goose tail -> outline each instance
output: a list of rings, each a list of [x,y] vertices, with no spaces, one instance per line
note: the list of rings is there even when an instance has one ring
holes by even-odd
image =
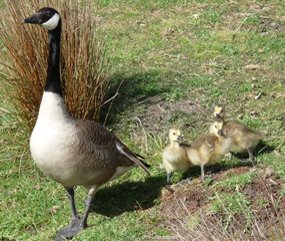
[[[124,155],[129,159],[135,163],[139,166],[150,176],[150,173],[147,168],[151,166],[140,159],[145,159],[141,155],[132,153],[129,149],[127,149],[124,145],[120,143],[116,143],[116,146],[119,151],[120,152]]]

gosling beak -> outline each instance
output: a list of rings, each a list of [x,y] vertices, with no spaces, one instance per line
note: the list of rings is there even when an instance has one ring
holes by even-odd
[[[23,25],[24,23],[37,24],[41,24],[41,21],[38,13],[35,14],[28,18],[22,20]]]
[[[179,141],[183,141],[183,139],[181,135],[179,135],[177,139]]]
[[[218,114],[216,114],[216,119],[220,119],[220,115]]]
[[[219,130],[218,133],[220,136],[223,136],[223,131],[221,130]]]

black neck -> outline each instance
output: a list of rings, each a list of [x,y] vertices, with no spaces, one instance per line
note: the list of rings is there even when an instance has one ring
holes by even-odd
[[[50,92],[56,93],[60,95],[62,95],[62,91],[60,77],[60,45],[61,25],[61,20],[60,20],[57,27],[53,30],[48,31],[49,41],[49,54],[48,67],[45,91]]]

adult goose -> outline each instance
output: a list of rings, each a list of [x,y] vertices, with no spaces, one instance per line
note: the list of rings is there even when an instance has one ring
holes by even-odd
[[[97,189],[103,184],[120,176],[135,166],[140,166],[149,174],[147,169],[148,165],[142,161],[142,157],[132,152],[114,135],[99,124],[89,120],[73,118],[67,112],[62,95],[62,91],[60,77],[60,69],[59,65],[60,59],[61,16],[54,8],[44,7],[30,17],[21,21],[24,23],[37,24],[48,30],[49,44],[49,52],[47,76],[45,88],[42,99],[36,124],[33,130],[30,140],[30,147],[32,156],[41,171],[47,176],[64,186],[66,190],[70,203],[72,215],[72,222],[67,226],[59,230],[58,234],[55,240],[70,239],[87,227],[87,220],[90,209],[92,199]],[[78,214],[76,210],[74,198],[74,186],[79,185],[88,188],[88,196],[85,202],[85,211],[82,219]]]

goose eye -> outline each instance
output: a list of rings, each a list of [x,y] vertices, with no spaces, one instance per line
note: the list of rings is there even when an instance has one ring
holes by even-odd
[[[52,14],[51,10],[50,12],[49,10],[47,13],[48,16],[51,16]]]

